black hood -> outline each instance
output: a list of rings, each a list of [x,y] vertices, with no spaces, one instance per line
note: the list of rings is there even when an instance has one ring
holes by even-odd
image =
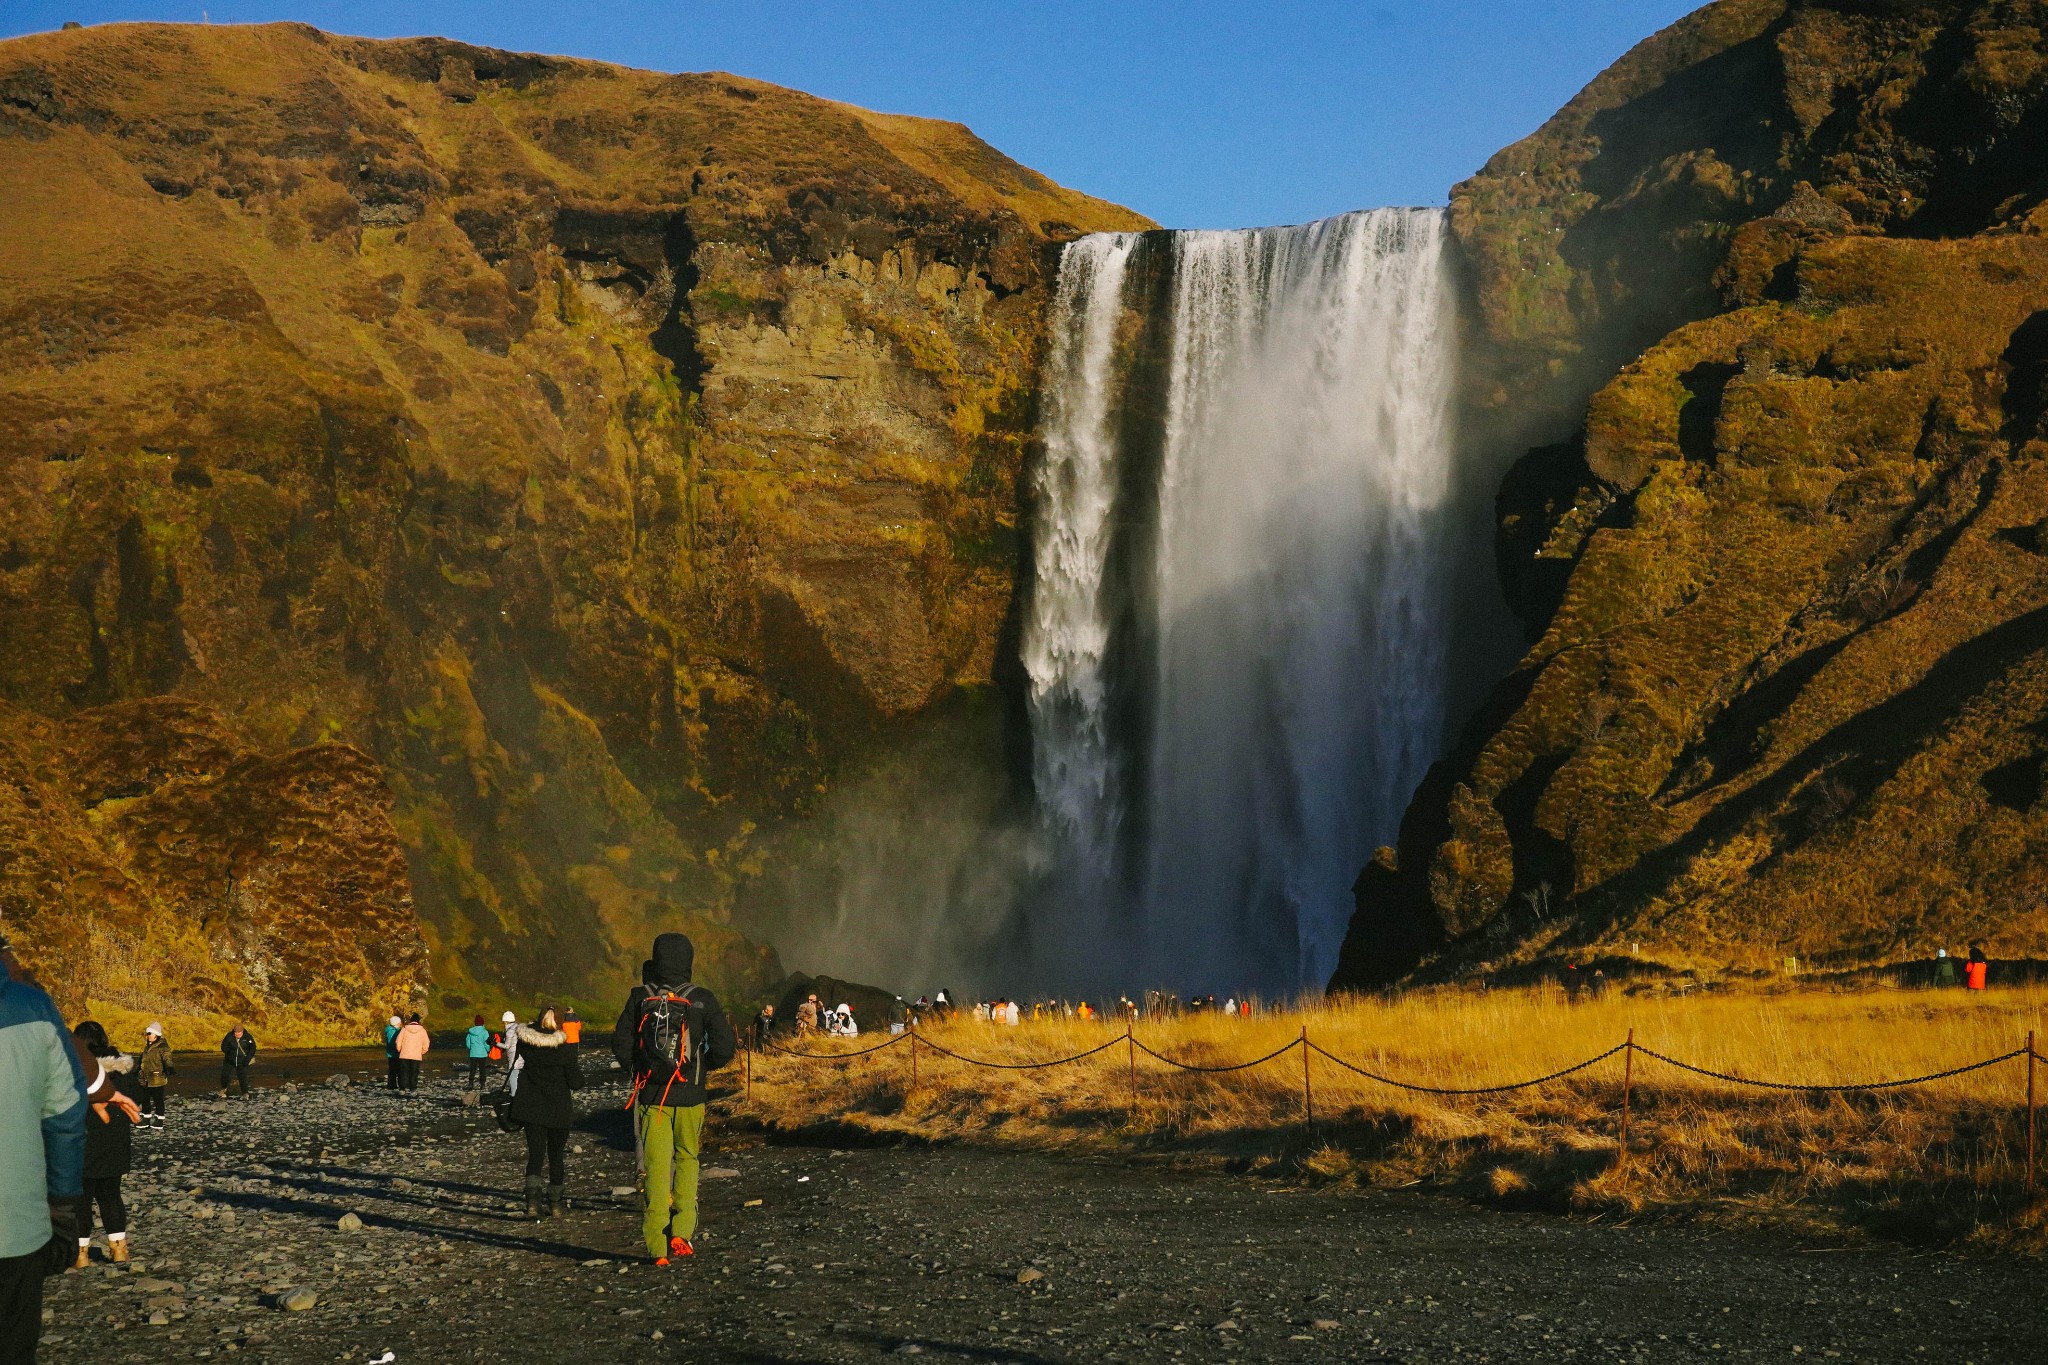
[[[652,955],[653,981],[663,985],[678,986],[691,982],[694,962],[694,948],[690,939],[682,933],[664,933],[655,938]]]

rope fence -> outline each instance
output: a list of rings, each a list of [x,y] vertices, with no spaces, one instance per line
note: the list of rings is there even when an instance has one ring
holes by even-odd
[[[1271,1063],[1300,1050],[1304,1122],[1313,1131],[1314,1107],[1310,1060],[1314,1056],[1375,1083],[1414,1093],[1452,1097],[1484,1096],[1530,1089],[1582,1072],[1620,1055],[1623,1060],[1623,1078],[1616,1165],[1627,1160],[1630,1107],[1637,1055],[1683,1072],[1738,1086],[1770,1091],[1815,1094],[1873,1093],[1913,1087],[1984,1070],[2023,1058],[2026,1062],[2025,1188],[2030,1203],[2036,1190],[2037,1138],[2036,1065],[2048,1061],[2038,1050],[2031,1030],[2022,1046],[1992,1057],[1912,1077],[1845,1083],[1802,1083],[1757,1079],[1694,1064],[1637,1043],[1632,1028],[1626,1039],[1603,1052],[1545,1074],[1521,1080],[1468,1087],[1444,1087],[1405,1081],[1380,1073],[1331,1052],[1311,1040],[1305,1025],[1297,1038],[1264,1055],[1240,1062],[1212,1065],[1184,1061],[1157,1051],[1137,1038],[1129,1022],[1123,1034],[1070,1056],[1031,1062],[1005,1062],[970,1056],[930,1040],[913,1026],[879,1044],[848,1052],[815,1053],[768,1043],[761,1051],[803,1060],[846,1062],[907,1043],[910,1050],[911,1090],[918,1088],[918,1047],[969,1066],[989,1070],[1033,1071],[1075,1064],[1122,1044],[1126,1047],[1130,1106],[1134,1113],[1138,1096],[1136,1057],[1139,1052],[1176,1071],[1212,1075],[1240,1072]],[[754,1048],[745,1050],[745,1094],[751,1102]]]

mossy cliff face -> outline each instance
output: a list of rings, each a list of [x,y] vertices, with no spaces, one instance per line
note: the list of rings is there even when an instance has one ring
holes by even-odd
[[[1414,799],[1398,847],[1367,868],[1338,984],[1374,984],[1433,960],[1440,971],[1505,966],[1550,954],[1613,954],[1687,968],[1776,969],[1785,957],[1845,968],[1917,957],[1979,937],[2003,957],[2048,953],[2048,808],[2041,803],[2048,704],[2048,392],[2048,5],[1783,4],[1733,0],[1703,10],[1641,47],[1454,196],[1495,429],[1545,440],[1510,471],[1499,498],[1501,579],[1534,644]],[[1576,431],[1545,426],[1575,408]]]
[[[735,887],[759,872],[756,827],[801,815],[842,764],[959,689],[988,686],[1012,594],[1016,477],[1028,433],[1050,243],[1082,231],[1145,225],[1132,214],[1055,187],[952,126],[870,114],[735,77],[664,75],[431,42],[367,43],[293,26],[206,28],[132,25],[0,43],[0,300],[0,696],[16,769],[59,793],[10,806],[0,913],[72,995],[120,996],[67,964],[85,942],[167,964],[148,1008],[362,1026],[431,975],[437,1003],[456,1010],[547,994],[595,1000],[632,978],[654,927],[689,927],[713,985],[754,994],[780,970],[729,923]],[[144,697],[201,708],[220,748],[267,776],[207,786],[208,820],[251,825],[301,769],[347,785],[364,812],[335,828],[394,831],[409,869],[413,916],[376,836],[328,842],[334,869],[276,912],[154,888],[134,840],[181,815],[108,811],[105,795],[147,780],[114,764],[93,786],[37,770],[90,716],[121,715],[139,755],[168,715]],[[208,947],[259,924],[348,919],[361,895],[350,876],[383,889],[319,998]],[[28,874],[60,834],[141,889],[115,896]],[[216,872],[234,860],[218,848],[189,855]]]
[[[391,819],[392,800],[376,761],[346,743],[315,744],[268,758],[245,750],[210,707],[162,697],[86,709],[57,722],[0,704],[0,897],[31,912],[9,920],[44,985],[137,1034],[149,1018],[173,1020],[184,1045],[204,1043],[236,1022],[261,1022],[267,1043],[351,1041],[363,1019],[419,1007],[426,993],[426,954],[415,917],[403,850]]]

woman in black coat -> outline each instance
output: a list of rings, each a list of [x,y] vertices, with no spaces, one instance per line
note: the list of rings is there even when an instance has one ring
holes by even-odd
[[[118,1264],[130,1261],[127,1215],[121,1189],[122,1178],[131,1170],[132,1124],[124,1113],[108,1105],[87,1110],[83,1191],[77,1223],[80,1233],[76,1265],[83,1270],[88,1264],[94,1205],[108,1240],[109,1258]],[[74,1033],[87,1047],[123,1093],[132,1093],[131,1079],[135,1061],[112,1046],[102,1025],[88,1019],[75,1026]]]
[[[532,1025],[517,1025],[519,1081],[506,1117],[524,1126],[527,1150],[525,1189],[527,1217],[542,1218],[543,1160],[546,1164],[547,1212],[559,1218],[565,1210],[565,1148],[575,1114],[572,1092],[584,1086],[575,1048],[560,1028],[555,1008],[546,1007]]]

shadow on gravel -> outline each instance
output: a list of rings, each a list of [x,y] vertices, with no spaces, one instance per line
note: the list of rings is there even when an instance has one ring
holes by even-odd
[[[316,1173],[324,1178],[289,1178],[287,1184],[301,1196],[347,1200],[367,1197],[430,1211],[456,1211],[432,1197],[390,1189],[389,1182],[395,1178],[404,1178],[416,1185],[434,1184],[445,1192],[512,1201],[517,1194],[502,1188],[433,1182],[332,1168]],[[292,1211],[305,1207],[329,1208],[325,1205],[309,1205],[286,1196],[244,1192],[215,1191],[208,1198],[278,1212]],[[462,1208],[458,1210],[468,1216],[501,1221],[520,1221],[508,1203],[501,1209]],[[358,1183],[343,1183],[352,1176]]]
[[[470,1227],[358,1210],[353,1210],[365,1225],[424,1235],[498,1249],[578,1261],[597,1258],[614,1260],[624,1258],[617,1249],[589,1248],[544,1239],[513,1236]],[[232,1192],[220,1192],[209,1196],[212,1200],[239,1208],[276,1214],[299,1215],[321,1224],[331,1223],[342,1211],[336,1205],[273,1195],[257,1195]],[[354,1195],[363,1191],[349,1190]]]
[[[614,1151],[634,1151],[634,1136],[628,1110],[616,1104],[608,1104],[602,1108],[580,1116],[574,1131],[592,1136]]]

